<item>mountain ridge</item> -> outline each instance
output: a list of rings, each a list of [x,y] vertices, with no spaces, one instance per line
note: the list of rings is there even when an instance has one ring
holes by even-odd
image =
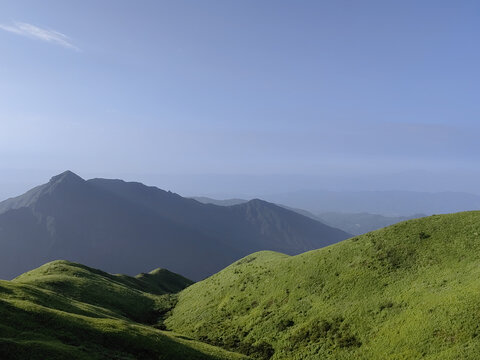
[[[198,280],[216,272],[230,263],[254,251],[270,249],[294,254],[317,248],[348,238],[349,234],[260,200],[230,208],[202,204],[192,199],[184,198],[177,194],[139,183],[120,180],[98,179],[85,180],[69,170],[52,178],[48,183],[34,188],[23,195],[0,203],[0,277],[10,278],[48,261],[61,258],[95,267],[100,267],[114,273],[136,274],[146,267],[154,267],[159,264],[177,273]]]
[[[25,273],[11,281],[0,280],[0,315],[2,319],[0,326],[0,358],[7,360],[26,359],[38,360],[47,359],[69,360],[138,359],[152,360],[161,359],[184,360],[234,360],[247,359],[243,355],[237,354],[172,333],[161,330],[156,324],[161,320],[164,312],[173,306],[178,291],[193,283],[171,272],[170,285],[161,281],[156,283],[156,288],[151,288],[136,278],[123,275],[113,275],[84,265],[63,260],[57,260]],[[174,286],[175,291],[164,290]]]

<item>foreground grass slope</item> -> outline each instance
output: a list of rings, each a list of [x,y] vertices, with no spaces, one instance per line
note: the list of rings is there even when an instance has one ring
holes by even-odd
[[[206,342],[267,359],[478,359],[480,348],[480,212],[467,212],[412,220],[347,240],[329,247],[292,257],[272,252],[255,253],[233,264],[219,273],[182,291],[172,314],[165,322],[168,328]]]
[[[23,275],[12,281],[0,281],[0,359],[199,359],[242,359],[242,356],[169,332],[162,331],[150,325],[160,323],[164,312],[175,303],[175,295],[170,291],[177,291],[191,284],[189,280],[165,270],[158,269],[149,274],[142,274],[135,278],[126,276],[109,274],[77,264],[61,261],[55,261]]]

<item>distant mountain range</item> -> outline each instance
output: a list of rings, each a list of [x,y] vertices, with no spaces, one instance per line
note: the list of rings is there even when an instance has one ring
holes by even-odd
[[[399,222],[427,216],[424,214],[416,214],[408,216],[385,216],[376,214],[372,214],[364,212],[358,213],[326,212],[316,215],[306,210],[291,207],[280,204],[276,205],[293,211],[305,216],[321,222],[327,225],[337,228],[354,235],[359,235],[391,225]],[[229,206],[237,204],[242,204],[248,202],[248,200],[240,199],[231,199],[219,200],[206,197],[192,197],[196,200],[208,204],[215,204],[221,206]]]
[[[190,197],[190,198],[205,204],[212,204],[220,206],[230,206],[242,204],[246,203],[250,200],[240,199],[241,198],[222,199],[214,199],[209,197],[199,196],[197,197]],[[313,214],[306,210],[291,207],[281,204],[275,204],[283,208],[293,211],[297,213],[313,219],[319,222],[319,219]]]
[[[229,207],[206,204],[139,183],[102,179],[85,180],[68,171],[54,177],[46,184],[34,188],[23,195],[0,203],[0,278],[8,279],[53,259],[64,259],[102,268],[109,272],[135,274],[149,268],[164,267],[193,279],[198,280],[216,272],[236,260],[250,253],[261,250],[274,250],[292,255],[326,246],[350,237],[347,233],[273,204],[257,199]]]
[[[294,208],[304,209],[314,214],[318,214],[326,212],[351,213],[368,213],[394,217],[401,216],[410,216],[414,214],[424,214],[428,215],[448,213],[480,209],[480,195],[460,192],[439,192],[389,191],[332,191],[312,190],[310,191],[299,191],[288,193],[271,194],[262,196],[262,199]]]
[[[421,214],[416,214],[409,216],[390,217],[381,215],[365,213],[348,213],[326,212],[318,215],[317,219],[322,222],[329,225],[343,230],[355,235],[365,234],[365,233],[389,226],[407,220],[424,217],[427,215]]]

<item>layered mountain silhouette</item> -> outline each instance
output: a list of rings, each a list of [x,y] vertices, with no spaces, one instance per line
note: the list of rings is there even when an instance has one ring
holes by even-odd
[[[216,272],[236,260],[250,253],[261,250],[273,250],[292,255],[329,245],[350,237],[347,233],[273,204],[257,199],[233,206],[219,206],[206,204],[139,183],[102,179],[85,180],[68,171],[54,177],[46,184],[37,187],[18,197],[0,203],[0,278],[8,279],[53,259],[64,259],[102,268],[109,272],[135,274],[149,268],[163,267],[193,279],[198,280]]]
[[[358,235],[362,234],[392,225],[396,223],[412,219],[424,217],[427,215],[423,214],[415,214],[408,216],[386,216],[364,212],[358,213],[324,212],[316,215],[306,210],[291,207],[281,204],[276,204],[279,206],[313,219],[335,228],[340,229],[346,232],[354,235]],[[237,199],[231,199],[219,200],[207,197],[191,197],[200,202],[208,204],[213,204],[223,206],[230,206],[232,205],[245,203],[249,200]]]

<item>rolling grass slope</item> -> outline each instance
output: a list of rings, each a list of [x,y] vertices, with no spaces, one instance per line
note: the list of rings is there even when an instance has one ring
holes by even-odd
[[[479,359],[480,346],[480,212],[466,212],[457,214],[433,216],[404,222],[321,249],[294,256],[289,256],[273,252],[259,252],[246,257],[213,276],[187,288],[179,294],[178,303],[165,323],[168,328],[206,342],[264,359]]]
[[[148,324],[153,324],[157,322],[160,313],[166,304],[170,303],[172,297],[169,293],[175,293],[193,283],[188,279],[163,269],[158,269],[149,274],[141,274],[136,277],[131,277],[124,275],[113,275],[79,264],[63,261],[53,261],[20,276],[13,280],[14,283],[29,284],[61,294],[78,301],[108,309],[115,312],[119,316],[135,321]]]
[[[0,359],[183,359],[210,359],[214,360],[227,359],[240,359],[244,357],[174,333],[162,331],[152,325],[160,323],[164,312],[173,306],[176,295],[167,291],[180,290],[191,284],[189,280],[165,270],[158,269],[149,274],[142,274],[136,278],[118,275],[111,275],[85,266],[64,261],[55,261],[18,277],[12,281],[0,281]]]

